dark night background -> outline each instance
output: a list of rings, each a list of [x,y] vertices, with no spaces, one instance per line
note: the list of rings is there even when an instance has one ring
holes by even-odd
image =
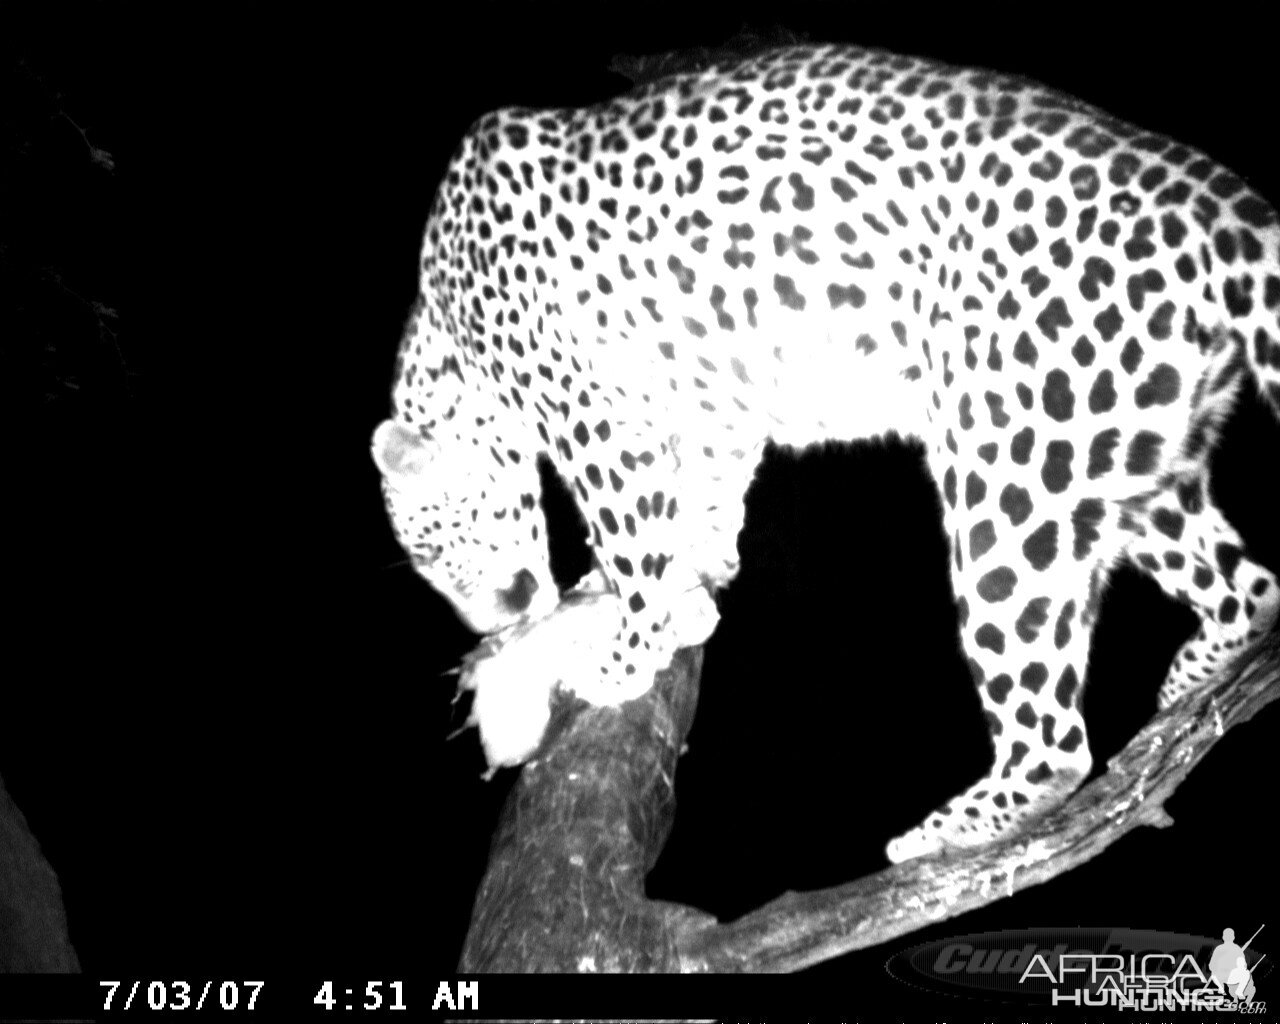
[[[11,97],[0,140],[0,318],[7,435],[6,679],[0,713],[0,773],[60,878],[73,942],[85,971],[372,970],[371,977],[452,975],[510,771],[484,785],[475,733],[445,743],[457,720],[448,670],[474,641],[403,561],[383,512],[367,438],[386,412],[397,335],[415,294],[419,234],[451,149],[472,119],[501,105],[586,105],[625,90],[610,57],[721,43],[746,22],[1025,74],[1210,152],[1276,203],[1274,35],[1237,20],[1230,40],[1206,45],[1199,21],[1148,27],[1043,13],[1033,25],[910,12],[866,18],[864,4],[714,11],[598,6],[587,21],[549,4],[364,19],[127,15],[101,5],[0,31],[0,93]],[[985,770],[988,739],[958,650],[936,497],[916,450],[894,444],[769,459],[750,497],[741,578],[719,599],[724,622],[709,645],[700,710],[678,778],[679,818],[649,891],[732,919],[787,890],[831,886],[884,867],[883,844]],[[911,1005],[913,993],[884,976],[884,959],[901,948],[949,934],[1038,926],[1123,925],[1208,935],[1280,928],[1272,852],[1261,838],[1274,810],[1276,708],[1228,735],[1167,805],[1176,827],[1137,832],[1077,871],[966,916],[814,970],[815,990]],[[1193,620],[1133,573],[1119,573],[1105,604],[1090,666],[1086,709],[1096,764],[1104,764],[1149,717],[1165,667]],[[1280,432],[1250,397],[1230,427],[1215,492],[1262,562],[1280,566],[1275,507],[1261,497],[1275,483]]]

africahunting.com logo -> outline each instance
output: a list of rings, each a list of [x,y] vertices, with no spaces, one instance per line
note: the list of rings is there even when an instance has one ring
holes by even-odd
[[[1266,1002],[1257,998],[1258,984],[1272,969],[1254,942],[1264,927],[1260,927],[1240,946],[1233,928],[1225,928],[1219,939],[1169,932],[1122,929],[1047,929],[977,934],[940,939],[899,952],[885,966],[893,978],[912,986],[964,997],[1063,1006],[1150,1010],[1186,1010],[1265,1014]]]

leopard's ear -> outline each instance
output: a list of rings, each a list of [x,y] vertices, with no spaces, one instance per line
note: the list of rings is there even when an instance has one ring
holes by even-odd
[[[388,419],[379,424],[373,435],[371,449],[373,458],[383,476],[394,482],[410,480],[421,475],[433,457],[431,447],[418,431],[411,429],[394,419]]]

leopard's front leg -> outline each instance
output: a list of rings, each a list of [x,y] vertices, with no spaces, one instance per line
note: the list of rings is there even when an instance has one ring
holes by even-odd
[[[594,681],[582,684],[581,694],[596,703],[618,703],[647,692],[656,673],[668,667],[676,649],[705,642],[718,624],[712,580],[703,562],[720,554],[702,549],[699,508],[686,502],[687,488],[673,443],[648,421],[614,421],[608,444],[588,445],[572,466],[567,466],[588,522],[601,576],[618,600],[619,629],[596,649],[593,669]],[[736,522],[741,522],[740,499]]]
[[[683,508],[678,459],[650,424],[614,425],[608,445],[587,446],[584,454],[560,470],[568,471],[590,527],[598,566],[549,615],[489,640],[490,653],[474,658],[462,682],[476,691],[471,720],[479,726],[489,766],[518,764],[535,754],[549,719],[549,700],[557,686],[597,705],[613,706],[645,694],[679,648],[704,643],[718,622],[711,578],[701,562],[720,553],[701,549],[703,518]],[[741,524],[740,506],[732,522]],[[725,575],[720,563],[716,579]]]

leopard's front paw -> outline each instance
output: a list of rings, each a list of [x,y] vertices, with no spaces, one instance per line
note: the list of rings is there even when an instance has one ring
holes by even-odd
[[[682,593],[674,605],[666,626],[673,639],[672,646],[678,648],[695,646],[708,640],[718,625],[720,617],[714,598],[705,585],[698,585]]]
[[[583,694],[598,684],[602,653],[618,634],[621,608],[615,595],[581,587],[567,595],[564,601],[550,614],[535,621],[525,622],[486,639],[468,659],[458,685],[475,693],[467,724],[477,725],[489,770],[523,763],[537,751],[549,722],[551,697],[556,686]]]

